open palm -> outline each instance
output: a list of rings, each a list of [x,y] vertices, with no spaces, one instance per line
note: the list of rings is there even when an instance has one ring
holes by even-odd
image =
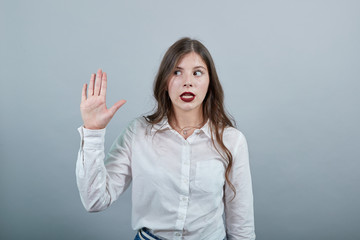
[[[87,84],[84,84],[82,91],[82,97],[80,107],[81,115],[84,123],[84,127],[90,129],[101,129],[105,128],[119,108],[127,102],[125,100],[121,100],[115,103],[112,107],[108,109],[106,105],[106,98],[107,78],[107,74],[100,69],[99,68],[97,74],[92,74],[90,81],[88,90],[87,88]]]

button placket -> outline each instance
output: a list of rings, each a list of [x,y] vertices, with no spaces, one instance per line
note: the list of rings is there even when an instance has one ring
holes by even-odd
[[[190,165],[190,157],[191,145],[186,141],[184,141],[182,148],[182,154],[181,175],[180,184],[182,192],[182,193],[179,197],[179,202],[178,213],[176,223],[176,229],[181,230],[184,228],[186,216],[188,208],[188,201],[189,191],[190,185],[189,187]],[[181,237],[181,235],[183,234],[179,233]]]
[[[189,193],[189,185],[190,167],[190,155],[191,145],[187,142],[185,141],[183,146],[182,153],[182,162],[181,167],[182,165],[181,172],[181,189],[183,190],[183,194],[188,195]]]

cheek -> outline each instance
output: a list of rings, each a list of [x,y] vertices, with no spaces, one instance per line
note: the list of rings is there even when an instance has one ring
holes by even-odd
[[[170,97],[171,98],[172,98],[176,95],[176,91],[177,87],[175,82],[171,80],[170,80],[167,87],[168,93]]]
[[[207,81],[203,82],[203,84],[201,86],[202,92],[204,95],[205,96],[208,90],[209,86],[209,81]]]
[[[168,88],[169,92],[171,90],[172,92],[179,91],[180,88],[181,90],[182,83],[181,79],[177,78],[175,78],[171,79],[168,83]]]

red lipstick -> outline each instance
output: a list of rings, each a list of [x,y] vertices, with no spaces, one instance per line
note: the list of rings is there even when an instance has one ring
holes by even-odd
[[[195,96],[196,95],[191,92],[185,92],[181,94],[180,97],[182,101],[186,102],[190,102],[194,100]]]

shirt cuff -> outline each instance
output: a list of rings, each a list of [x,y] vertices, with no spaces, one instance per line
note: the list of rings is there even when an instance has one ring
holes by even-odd
[[[77,129],[80,134],[81,139],[80,146],[81,148],[86,149],[90,149],[103,150],[104,148],[105,136],[106,128],[102,129],[95,130],[91,129],[87,129],[82,126],[81,126]]]

